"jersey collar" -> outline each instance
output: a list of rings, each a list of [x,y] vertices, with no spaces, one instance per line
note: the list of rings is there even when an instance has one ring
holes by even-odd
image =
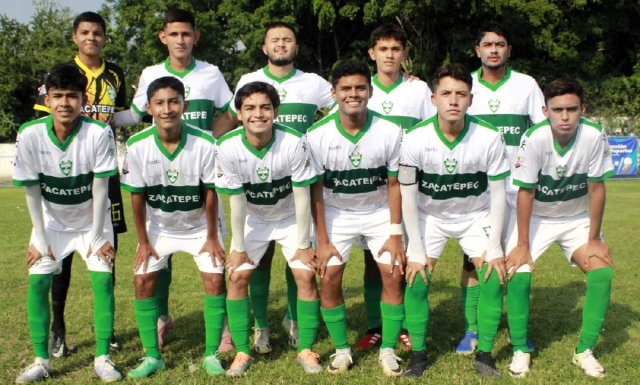
[[[511,75],[511,68],[507,65],[505,76],[495,84],[490,83],[483,79],[482,78],[482,67],[475,71],[477,75],[478,81],[481,84],[488,88],[492,91],[496,91],[497,90],[504,84],[508,81]]]
[[[564,148],[562,148],[553,135],[553,131],[552,130],[553,143],[554,149],[559,156],[562,157],[568,153],[573,147],[576,140],[577,135],[578,136],[582,126],[582,119],[580,123],[581,124],[579,124],[575,134]],[[553,130],[550,125],[549,124],[549,129]]]
[[[79,56],[75,56],[74,61],[77,66],[82,69],[85,73],[86,74],[94,78],[96,78],[100,76],[104,71],[106,66],[106,62],[103,58],[102,60],[102,64],[99,69],[95,72],[91,70],[80,60]]]
[[[50,115],[45,118],[45,122],[47,130],[48,135],[52,143],[57,147],[64,152],[67,149],[74,139],[79,131],[84,121],[84,117],[80,116],[78,123],[67,138],[64,143],[60,142],[60,141],[55,134],[54,127],[53,119],[53,115]]]
[[[453,141],[449,141],[444,135],[441,130],[439,126],[439,122],[437,116],[435,117],[434,122],[434,127],[437,134],[442,143],[450,149],[448,150],[453,150],[464,138],[469,130],[471,118],[468,114],[465,114],[465,124],[463,129]]]
[[[340,121],[339,111],[335,111],[335,118],[334,116],[336,126],[340,134],[345,138],[354,144],[357,144],[358,142],[370,128],[374,115],[372,111],[368,110],[367,120],[364,126],[360,129],[356,135],[352,135],[345,130]]]
[[[181,136],[180,141],[177,146],[173,153],[169,153],[169,152],[165,147],[159,138],[158,134],[158,130],[157,126],[154,126],[154,139],[157,146],[160,151],[168,160],[173,161],[179,154],[186,144],[187,138],[187,130],[189,129],[183,121],[181,124]]]
[[[168,56],[165,62],[165,69],[171,74],[180,78],[184,78],[187,75],[195,68],[196,64],[196,59],[192,56],[191,62],[184,71],[180,72],[174,69],[170,66],[170,59]]]
[[[404,79],[402,75],[403,74],[400,74],[397,80],[392,84],[388,87],[383,85],[378,79],[378,74],[374,75],[372,80],[375,85],[382,91],[387,94],[388,94],[398,87],[399,85],[403,83]]]
[[[273,74],[268,70],[268,66],[265,66],[263,69],[264,74],[270,79],[275,81],[279,83],[282,83],[290,79],[295,76],[297,71],[294,67],[291,72],[290,72],[286,75],[282,77],[278,77]]]
[[[246,133],[243,133],[241,137],[243,144],[249,152],[258,158],[262,160],[271,148],[275,142],[276,136],[276,123],[274,123],[272,127],[272,134],[271,138],[265,147],[260,150],[255,149],[248,141],[246,137]]]

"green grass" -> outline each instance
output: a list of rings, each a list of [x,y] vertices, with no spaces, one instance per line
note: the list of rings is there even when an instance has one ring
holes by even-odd
[[[475,376],[472,360],[453,353],[464,326],[461,314],[461,302],[458,279],[461,257],[456,244],[450,242],[437,268],[430,294],[431,312],[428,336],[429,368],[420,382],[438,384],[514,383],[521,384],[631,384],[640,382],[640,360],[637,348],[640,343],[640,270],[637,263],[640,246],[640,182],[608,182],[608,202],[603,230],[614,255],[616,267],[611,305],[595,353],[609,374],[604,380],[590,379],[570,363],[572,351],[577,344],[585,289],[584,275],[577,269],[569,266],[556,245],[539,260],[534,276],[530,326],[530,337],[536,346],[530,375],[522,381],[510,378],[507,372],[511,352],[506,340],[506,320],[504,316],[494,350],[498,365],[505,377],[497,381],[486,381]],[[163,352],[167,370],[150,379],[138,382],[145,384],[195,384],[232,382],[239,384],[355,384],[408,383],[406,379],[386,380],[378,367],[376,351],[355,353],[355,366],[345,375],[338,378],[323,374],[307,377],[295,361],[296,353],[287,344],[280,322],[285,313],[286,299],[283,258],[277,253],[273,267],[269,316],[274,350],[269,356],[260,356],[245,378],[232,381],[226,378],[209,379],[202,369],[192,372],[190,366],[200,367],[204,347],[203,288],[195,265],[185,253],[175,256],[170,308],[177,327],[167,336],[168,343]],[[33,361],[26,314],[27,272],[24,256],[31,226],[22,188],[0,189],[0,235],[2,243],[2,257],[0,261],[0,312],[2,324],[0,359],[0,383],[12,383],[22,368]],[[51,384],[82,384],[96,381],[93,372],[94,337],[91,330],[93,298],[87,271],[81,259],[75,258],[66,312],[67,342],[77,347],[77,352],[68,358],[53,360]],[[135,233],[128,196],[125,192],[127,221],[130,231],[121,237],[117,268],[117,309],[115,327],[123,349],[111,357],[124,374],[133,368],[142,354],[133,308],[133,255],[135,248]],[[354,345],[366,326],[361,281],[363,266],[360,252],[355,252],[348,266],[344,284],[349,330],[349,342]],[[326,367],[333,350],[325,328],[321,327],[315,348]],[[224,366],[230,365],[232,354],[224,354]],[[409,354],[399,349],[404,366]]]

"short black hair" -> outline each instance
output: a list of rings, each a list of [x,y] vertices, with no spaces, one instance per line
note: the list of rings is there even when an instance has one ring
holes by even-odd
[[[234,104],[237,111],[241,110],[242,105],[245,99],[249,97],[254,94],[262,94],[266,95],[269,99],[274,109],[278,108],[280,104],[280,100],[279,95],[276,89],[271,85],[265,82],[255,81],[246,84],[239,89],[236,94],[234,100]]]
[[[177,8],[172,8],[165,13],[163,21],[163,29],[170,23],[182,22],[191,24],[192,27],[195,31],[196,24],[194,15],[190,12],[186,10]]]
[[[491,32],[495,33],[496,35],[504,37],[507,42],[507,45],[511,45],[510,42],[510,37],[508,31],[500,24],[494,21],[490,21],[482,26],[478,31],[477,35],[476,44],[479,46],[482,39],[486,33]]]
[[[83,94],[86,92],[87,84],[87,79],[75,65],[69,63],[65,63],[52,67],[45,80],[45,87],[47,92],[52,89],[65,89],[82,92]]]
[[[183,83],[178,79],[172,76],[164,76],[166,77],[161,77],[155,80],[150,83],[147,89],[147,101],[149,102],[156,92],[161,89],[166,88],[170,88],[177,92],[185,100],[185,88]]]
[[[270,23],[265,27],[264,34],[264,39],[262,40],[266,39],[266,36],[268,32],[272,29],[279,28],[285,28],[291,30],[297,42],[297,34],[296,30],[293,25],[290,24],[282,21],[277,21],[275,22]]]
[[[473,82],[470,72],[465,66],[459,63],[450,63],[441,66],[437,68],[432,78],[432,89],[434,93],[435,93],[441,79],[448,77],[465,82],[469,87],[471,91]]]
[[[545,88],[543,92],[544,97],[545,101],[545,105],[547,105],[549,100],[554,97],[569,94],[577,95],[580,101],[580,104],[583,104],[583,100],[584,92],[583,87],[576,80],[568,78],[559,78],[549,83]]]
[[[373,30],[370,37],[370,48],[374,48],[379,40],[393,39],[399,41],[404,48],[406,48],[407,41],[408,39],[406,34],[402,28],[398,25],[389,23],[380,26]]]
[[[78,28],[80,23],[84,22],[95,23],[101,25],[104,34],[106,35],[106,24],[104,18],[98,14],[94,12],[84,12],[80,14],[74,19],[73,24],[73,28],[74,34]]]
[[[365,77],[369,85],[371,85],[371,72],[369,68],[368,64],[361,60],[344,60],[335,66],[332,72],[332,86],[335,88],[340,79],[345,76],[356,75],[361,75]]]

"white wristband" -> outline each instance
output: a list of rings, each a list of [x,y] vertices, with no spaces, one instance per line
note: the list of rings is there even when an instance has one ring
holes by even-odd
[[[403,233],[403,231],[402,224],[396,224],[392,223],[390,226],[390,235],[402,235]]]

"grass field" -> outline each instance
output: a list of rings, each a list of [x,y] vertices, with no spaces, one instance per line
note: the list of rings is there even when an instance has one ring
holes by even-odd
[[[504,372],[501,380],[482,380],[474,374],[472,358],[456,356],[453,352],[464,327],[458,278],[461,259],[457,246],[450,242],[436,270],[430,296],[431,312],[428,336],[429,367],[419,383],[448,384],[513,383],[524,384],[640,384],[640,356],[637,349],[640,344],[640,270],[636,261],[640,248],[640,182],[608,182],[608,200],[603,230],[614,256],[616,270],[611,305],[595,353],[609,374],[601,380],[587,378],[580,369],[570,364],[572,351],[577,344],[585,289],[584,275],[568,265],[556,245],[540,259],[534,274],[530,328],[530,337],[536,346],[530,375],[525,379],[511,379],[507,370],[511,355],[504,315],[494,351],[498,366]],[[350,384],[409,383],[407,379],[389,380],[383,377],[377,362],[377,351],[355,352],[355,366],[345,375],[338,378],[323,374],[308,377],[295,361],[296,351],[288,346],[280,322],[286,310],[286,298],[283,257],[274,259],[270,299],[269,321],[275,350],[269,355],[258,357],[245,378],[233,380],[224,377],[211,379],[200,367],[204,347],[203,290],[195,265],[186,254],[174,257],[174,273],[169,307],[175,320],[175,328],[168,336],[163,355],[168,369],[149,379],[138,382],[145,384],[196,384],[232,382],[239,384]],[[0,310],[2,329],[0,344],[0,384],[12,383],[21,369],[33,360],[26,315],[27,271],[24,256],[31,226],[26,207],[23,188],[0,188],[0,233],[2,248],[0,263]],[[74,263],[66,313],[67,343],[76,346],[77,352],[67,358],[53,360],[50,384],[83,384],[97,381],[93,373],[94,338],[91,327],[93,298],[86,268],[78,257]],[[124,374],[134,367],[141,356],[141,345],[134,316],[132,268],[135,234],[128,194],[124,194],[129,232],[121,236],[118,256],[116,296],[117,300],[115,328],[123,349],[111,357]],[[350,343],[354,345],[366,327],[361,280],[363,263],[360,254],[351,258],[345,277],[344,290],[346,300]],[[333,350],[326,329],[322,325],[315,348],[326,367]],[[399,349],[403,367],[407,364],[408,352]],[[228,366],[233,358],[232,354],[224,354],[223,365]]]

